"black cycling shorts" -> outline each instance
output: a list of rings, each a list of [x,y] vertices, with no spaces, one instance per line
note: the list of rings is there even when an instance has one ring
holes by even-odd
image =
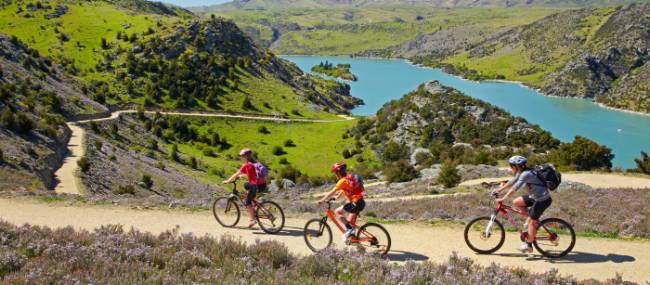
[[[259,187],[258,185],[254,185],[247,182],[244,183],[244,188],[248,191],[246,199],[244,200],[244,204],[245,206],[249,206],[252,205],[252,202],[255,198],[257,194],[258,188]]]
[[[552,203],[552,199],[549,197],[548,199],[541,201],[537,201],[532,198],[528,195],[527,195],[522,196],[522,197],[525,203],[526,207],[528,207],[528,214],[531,219],[535,220],[539,220],[539,219],[544,212]]]
[[[365,201],[362,199],[359,200],[355,202],[351,202],[344,205],[343,208],[346,212],[356,214],[360,213],[365,207]]]

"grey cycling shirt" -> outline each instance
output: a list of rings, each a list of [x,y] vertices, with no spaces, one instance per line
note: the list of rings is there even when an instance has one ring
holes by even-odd
[[[536,201],[543,201],[551,197],[549,189],[545,185],[532,171],[527,170],[517,175],[512,179],[508,181],[507,185],[511,187],[512,191],[518,191],[522,186],[527,185],[529,194],[532,199]]]

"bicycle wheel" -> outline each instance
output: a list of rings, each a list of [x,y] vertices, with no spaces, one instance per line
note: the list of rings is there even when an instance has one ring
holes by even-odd
[[[304,239],[307,245],[312,251],[317,252],[325,249],[329,247],[332,243],[332,231],[329,225],[321,219],[312,219],[307,222],[304,228]]]
[[[388,253],[390,249],[391,245],[391,239],[389,234],[387,230],[382,226],[378,224],[372,223],[367,223],[358,229],[356,236],[356,241],[360,247],[362,247],[365,252],[371,253],[375,253],[380,255],[384,255]]]
[[[544,256],[550,258],[559,258],[568,254],[574,247],[576,240],[575,232],[570,224],[563,220],[556,218],[549,218],[540,222],[537,229],[536,241],[533,244],[536,249]]]
[[[261,229],[265,232],[270,234],[274,234],[280,232],[284,226],[285,220],[284,214],[282,209],[277,203],[270,201],[265,201],[258,204],[256,210],[256,219]]]
[[[235,226],[238,222],[240,218],[240,210],[234,198],[228,197],[221,197],[214,201],[213,206],[213,214],[218,223],[225,227],[231,227]]]
[[[467,224],[464,231],[464,238],[467,245],[475,252],[481,254],[489,254],[498,250],[503,244],[505,240],[505,231],[503,226],[496,218],[490,227],[491,217],[487,216],[475,218]]]

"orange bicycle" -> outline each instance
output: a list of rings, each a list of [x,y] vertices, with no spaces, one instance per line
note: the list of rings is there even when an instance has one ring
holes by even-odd
[[[327,206],[324,217],[312,219],[307,222],[304,228],[304,238],[307,245],[311,250],[315,252],[323,250],[329,247],[332,243],[332,231],[330,227],[327,223],[328,217],[343,234],[346,230],[339,222],[331,208],[335,199],[330,199],[326,202]],[[356,244],[363,252],[375,253],[383,256],[389,252],[391,245],[391,238],[386,229],[380,225],[375,223],[366,223],[357,230],[355,235],[346,240],[346,245]],[[353,221],[350,223],[357,228]]]

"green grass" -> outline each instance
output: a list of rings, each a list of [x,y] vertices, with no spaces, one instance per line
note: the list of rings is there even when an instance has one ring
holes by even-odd
[[[0,32],[15,36],[44,55],[59,61],[63,57],[74,60],[74,64],[80,71],[81,79],[95,79],[108,78],[109,74],[94,72],[94,66],[103,60],[101,44],[101,37],[105,38],[114,45],[118,44],[125,49],[131,48],[131,43],[115,40],[118,31],[131,35],[135,33],[139,37],[150,27],[158,31],[157,22],[167,25],[179,20],[180,18],[164,16],[155,14],[136,13],[131,11],[116,9],[112,4],[97,2],[84,2],[80,4],[65,3],[69,8],[69,12],[59,18],[47,20],[44,15],[53,12],[40,10],[33,12],[26,11],[20,14],[14,13],[19,8],[15,3],[0,10]],[[57,37],[62,33],[69,37],[69,41],[62,41]],[[55,7],[60,1],[50,1],[49,4]],[[33,17],[27,18],[27,13]]]
[[[464,25],[479,25],[484,28],[495,29],[525,24],[532,22],[558,10],[556,9],[541,8],[535,9],[489,9],[485,8],[467,9],[441,9],[407,6],[393,6],[391,7],[366,7],[362,9],[353,8],[311,9],[298,8],[263,10],[248,10],[218,11],[212,12],[217,15],[233,19],[238,25],[258,31],[264,41],[269,43],[271,34],[266,25],[260,25],[261,20],[268,21],[275,25],[294,23],[303,28],[299,30],[285,32],[274,46],[275,52],[283,54],[313,54],[328,55],[351,54],[372,50],[383,49],[408,41],[419,35],[436,32],[440,29]],[[419,15],[422,19],[416,20]]]
[[[355,121],[345,121],[326,123],[282,123],[220,118],[216,119],[203,118],[203,119],[193,118],[190,120],[202,122],[199,134],[207,133],[210,128],[227,139],[228,143],[232,145],[228,150],[211,149],[218,153],[218,157],[212,157],[204,156],[203,149],[210,147],[200,143],[178,144],[179,152],[183,155],[196,157],[200,163],[209,169],[223,170],[226,176],[235,172],[241,164],[238,155],[238,151],[243,148],[251,148],[257,153],[259,158],[270,168],[272,174],[282,167],[279,160],[283,158],[302,172],[312,176],[327,176],[331,165],[338,161],[345,161],[352,166],[357,164],[356,157],[363,156],[365,160],[374,163],[374,158],[372,152],[366,149],[364,153],[346,160],[340,155],[344,149],[354,149],[355,142],[353,138],[342,139],[342,134],[356,123]],[[196,177],[205,182],[218,182],[222,177],[207,172],[197,175],[196,171],[187,168],[180,170]],[[277,156],[272,154],[272,149],[276,146],[281,146],[287,154]],[[295,147],[285,147],[284,142],[290,138],[296,145]],[[260,126],[265,126],[271,133],[263,134],[257,131]]]

